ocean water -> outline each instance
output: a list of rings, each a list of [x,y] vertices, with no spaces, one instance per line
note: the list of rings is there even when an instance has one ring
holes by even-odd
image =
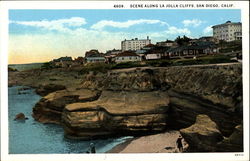
[[[61,126],[52,124],[43,124],[38,122],[33,119],[32,114],[32,109],[34,105],[38,102],[41,97],[34,93],[34,89],[31,89],[20,91],[21,86],[17,86],[13,87],[9,87],[8,91],[9,103],[9,111],[8,115],[9,121],[9,154],[54,154],[77,153],[85,153],[89,148],[91,142],[95,144],[97,154],[98,153],[103,153],[111,149],[115,146],[126,141],[131,136],[116,138],[112,138],[100,140],[86,141],[73,140],[65,138],[63,133],[63,129]],[[24,121],[14,121],[15,115],[21,112],[24,113],[28,119]]]
[[[17,69],[19,71],[23,71],[33,69],[37,69],[41,68],[41,66],[45,63],[33,63],[29,64],[11,64],[7,66],[14,69]]]

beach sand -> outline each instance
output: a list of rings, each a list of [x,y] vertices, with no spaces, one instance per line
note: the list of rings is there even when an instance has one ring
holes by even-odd
[[[125,142],[121,144],[120,144],[109,151],[106,153],[175,153],[179,152],[176,145],[176,141],[177,139],[180,135],[179,131],[168,131],[168,132],[152,135],[145,136],[139,137],[132,139],[130,139]],[[184,151],[188,146],[184,139],[183,138]]]

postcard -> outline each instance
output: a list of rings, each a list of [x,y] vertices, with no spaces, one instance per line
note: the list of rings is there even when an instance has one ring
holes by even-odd
[[[207,160],[249,160],[249,20],[249,7],[247,2],[243,1],[92,1],[10,1],[1,3],[1,48],[1,161],[35,160],[151,160]]]

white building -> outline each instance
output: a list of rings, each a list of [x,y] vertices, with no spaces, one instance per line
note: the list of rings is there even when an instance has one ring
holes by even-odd
[[[137,61],[141,61],[141,60],[140,56],[132,52],[126,51],[124,52],[123,52],[119,54],[115,57],[115,62],[119,63],[122,62]]]
[[[161,53],[148,53],[150,54],[146,54],[145,58],[146,56],[146,60],[154,60],[161,59]]]
[[[101,53],[99,53],[99,51],[94,49],[93,50],[87,51],[85,54],[85,58],[87,63],[92,63],[105,62],[106,60],[103,54]]]
[[[231,41],[237,40],[241,40],[242,38],[242,24],[239,22],[235,23],[230,21],[227,21],[226,23],[213,26],[212,25],[213,31],[213,37],[217,39],[218,40],[224,40],[228,42]]]
[[[142,39],[140,40],[137,38],[130,40],[126,40],[125,38],[125,40],[121,42],[121,47],[122,51],[127,51],[131,50],[133,51],[138,50],[145,46],[152,43],[151,42],[151,41],[147,35],[147,39]]]

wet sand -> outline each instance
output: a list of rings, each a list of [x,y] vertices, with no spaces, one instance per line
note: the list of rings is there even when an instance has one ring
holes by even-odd
[[[127,141],[123,143],[118,145],[106,153],[175,153],[179,152],[176,146],[176,141],[177,139],[180,135],[179,131],[168,131],[168,132],[152,135],[144,136],[132,139],[130,139]],[[188,145],[187,144],[183,139],[184,150],[185,149],[186,149]]]

